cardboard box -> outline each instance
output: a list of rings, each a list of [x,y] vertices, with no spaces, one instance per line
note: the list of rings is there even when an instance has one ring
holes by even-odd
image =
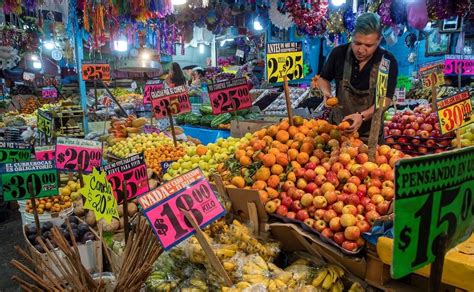
[[[265,230],[265,226],[268,221],[268,216],[259,198],[258,191],[254,190],[233,188],[226,188],[227,195],[232,203],[232,209],[235,214],[239,215],[242,219],[251,221],[251,223],[256,227],[256,234],[259,234],[260,232]]]
[[[265,127],[267,127],[276,123],[276,122],[269,121],[253,120],[246,120],[240,121],[232,120],[231,123],[231,136],[239,138],[244,136],[246,133],[250,132],[252,133]]]
[[[368,283],[377,287],[383,286],[392,280],[390,273],[390,266],[383,263],[378,256],[376,252],[372,250],[368,250],[366,259],[367,261],[367,270],[365,279]]]

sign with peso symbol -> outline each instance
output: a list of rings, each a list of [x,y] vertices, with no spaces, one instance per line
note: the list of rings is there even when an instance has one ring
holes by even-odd
[[[437,112],[439,120],[440,127],[442,134],[447,133],[465,126],[473,122],[474,122],[474,116],[472,113],[472,106],[469,91],[465,91],[454,95],[437,102]]]
[[[36,161],[34,162],[30,162],[8,163],[2,166],[3,167],[1,177],[1,187],[5,201],[22,200],[30,199],[33,195],[37,198],[53,196],[58,195],[58,178],[56,169],[53,161]],[[31,184],[31,190],[29,187]]]
[[[31,155],[32,149],[29,144],[12,142],[6,142],[0,141],[0,163],[16,162],[29,161],[31,160]]]
[[[239,78],[231,80],[210,84],[208,86],[209,96],[212,108],[212,113],[216,115],[219,114],[238,110],[252,107],[252,102],[249,93],[247,82],[245,78]]]
[[[155,91],[151,91],[152,105],[153,111],[157,119],[163,118],[171,115],[175,115],[192,111],[191,110],[191,106],[189,98],[188,93],[187,87],[183,85],[172,88],[168,88]]]
[[[474,76],[474,55],[446,55],[444,65],[444,75],[453,75]]]
[[[267,43],[267,53],[266,57],[267,63],[267,80],[271,83],[284,82],[283,76],[287,76],[289,81],[293,80],[302,79],[304,76],[302,42],[286,42],[284,43]]]
[[[395,205],[394,242],[392,273],[393,278],[399,278],[419,269],[435,260],[435,255],[433,251],[441,235],[446,233],[448,237],[448,248],[452,248],[470,236],[474,228],[474,146],[444,153],[400,160],[397,164],[395,170]]]
[[[160,80],[150,80],[149,82],[148,80],[144,87],[144,95],[143,103],[146,104],[150,104],[152,99],[151,94],[153,92],[163,89],[163,85]]]
[[[423,84],[423,87],[428,88],[432,87],[433,86],[440,86],[445,84],[444,76],[443,72],[444,68],[444,64],[438,63],[429,63],[422,66],[419,71],[420,73]]]
[[[101,166],[102,156],[102,143],[100,142],[81,139],[58,137],[56,147],[56,165],[59,170],[74,171],[78,171],[80,166],[84,172],[92,172],[92,168]]]
[[[55,159],[55,146],[35,146],[35,157],[37,161],[47,160],[51,160]]]
[[[46,87],[42,89],[42,97],[45,98],[50,98],[54,99],[58,97],[58,93],[56,89],[53,87]]]
[[[82,67],[82,76],[83,80],[101,80],[106,81],[110,80],[110,64],[104,63],[98,63],[94,64],[92,63],[88,64],[83,62]]]
[[[85,209],[93,210],[97,220],[104,218],[110,224],[113,218],[119,219],[117,207],[117,202],[113,194],[111,185],[107,179],[104,171],[99,172],[96,168],[94,168],[92,174],[83,176],[84,183],[84,187],[80,189],[80,193],[87,199],[84,205]]]

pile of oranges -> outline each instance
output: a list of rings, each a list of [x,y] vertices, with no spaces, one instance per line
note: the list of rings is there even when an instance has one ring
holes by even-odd
[[[183,157],[186,153],[185,149],[181,144],[176,147],[172,145],[165,144],[149,150],[145,150],[144,155],[145,153],[145,162],[148,168],[152,169],[159,174],[161,174],[162,170],[161,166],[161,162],[168,161],[175,161]]]
[[[45,212],[58,213],[72,206],[72,203],[69,196],[54,196],[56,197],[51,197],[40,199],[36,199],[36,205],[38,214],[44,214]],[[33,210],[30,199],[26,203],[26,212],[33,214]]]

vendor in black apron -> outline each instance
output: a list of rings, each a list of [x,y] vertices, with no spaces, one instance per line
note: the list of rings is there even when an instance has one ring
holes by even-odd
[[[339,105],[332,109],[329,119],[332,124],[338,124],[344,120],[351,120],[351,126],[347,129],[346,134],[358,131],[361,139],[367,144],[374,109],[378,70],[382,58],[387,58],[390,62],[387,90],[387,99],[386,106],[389,106],[395,91],[398,71],[398,64],[393,55],[380,47],[381,37],[381,28],[379,18],[375,13],[364,13],[357,18],[355,28],[352,37],[352,42],[333,49],[323,67],[318,83],[326,99],[332,97],[330,81],[336,80],[336,95],[339,100]],[[380,137],[382,139],[382,130]]]

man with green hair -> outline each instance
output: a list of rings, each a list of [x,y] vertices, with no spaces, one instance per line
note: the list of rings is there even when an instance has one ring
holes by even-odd
[[[318,84],[324,95],[324,99],[332,97],[330,81],[335,80],[336,84],[336,95],[339,100],[339,105],[331,110],[330,122],[337,124],[344,120],[350,121],[351,125],[345,132],[349,133],[358,131],[362,140],[367,143],[371,125],[371,119],[375,110],[375,99],[377,84],[377,77],[382,59],[389,60],[389,67],[386,97],[391,100],[394,94],[398,72],[398,65],[396,59],[391,53],[380,47],[381,37],[381,27],[379,17],[373,13],[364,13],[357,18],[354,31],[352,35],[352,42],[333,49],[322,69]]]

